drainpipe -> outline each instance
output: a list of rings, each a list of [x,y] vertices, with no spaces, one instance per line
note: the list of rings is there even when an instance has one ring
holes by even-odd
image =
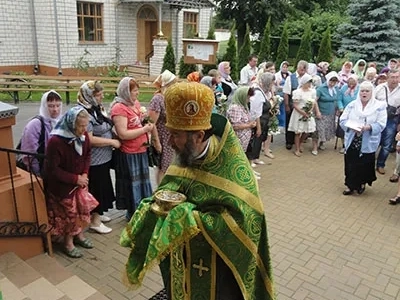
[[[179,34],[179,15],[180,9],[178,6],[176,14],[176,48],[175,53],[176,51],[175,59],[175,63],[176,65],[179,60],[180,62],[180,57],[178,58],[179,41],[178,32]]]
[[[53,0],[54,15],[55,21],[56,40],[57,51],[58,65],[58,75],[62,75],[61,55],[60,44],[59,32],[58,15],[57,10],[56,1],[57,0]]]
[[[118,67],[120,64],[120,57],[119,53],[120,49],[120,40],[119,27],[118,8],[118,7],[121,3],[121,1],[117,1],[116,3],[114,12],[115,16],[115,34],[116,52],[116,63]]]
[[[159,5],[159,31],[157,35],[159,37],[163,37],[164,35],[162,31],[162,8],[163,2],[160,2]]]
[[[30,3],[31,16],[32,24],[32,38],[34,54],[34,74],[37,75],[39,71],[39,65],[38,50],[37,31],[36,24],[35,9],[34,4],[34,0],[31,0]]]

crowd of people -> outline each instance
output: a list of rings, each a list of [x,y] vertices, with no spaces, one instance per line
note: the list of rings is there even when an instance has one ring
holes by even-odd
[[[63,114],[61,96],[53,89],[42,96],[39,114],[26,125],[21,141],[21,151],[46,153],[45,161],[28,156],[23,158],[26,168],[44,179],[49,222],[54,240],[62,243],[65,254],[73,258],[82,257],[83,253],[77,246],[93,249],[93,242],[84,235],[87,228],[102,235],[113,230],[104,224],[111,220],[105,213],[114,206],[125,210],[128,224],[121,237],[121,245],[133,248],[127,266],[127,279],[132,284],[139,284],[148,266],[160,261],[164,283],[170,296],[190,292],[193,298],[207,289],[215,299],[243,299],[250,295],[256,299],[274,299],[265,219],[256,182],[262,177],[256,166],[267,164],[274,158],[270,146],[275,135],[284,131],[287,150],[293,150],[294,158],[304,155],[304,141],[312,139],[311,155],[326,150],[328,141],[335,138],[340,141],[340,153],[344,154],[345,195],[360,194],[377,179],[376,174],[385,174],[385,163],[396,139],[400,140],[398,130],[400,111],[400,72],[397,68],[397,60],[391,59],[386,67],[378,73],[375,64],[360,60],[354,64],[345,61],[340,72],[329,71],[329,62],[315,64],[300,60],[294,72],[290,74],[288,61],[283,61],[276,73],[274,62],[264,62],[258,66],[258,58],[253,54],[241,72],[238,85],[232,80],[230,62],[224,61],[205,76],[199,72],[189,74],[187,81],[178,83],[175,75],[167,69],[154,80],[156,91],[148,107],[144,107],[139,101],[139,83],[132,77],[122,78],[108,112],[103,103],[103,87],[99,81],[88,81],[82,84],[77,97],[77,104]],[[162,189],[184,194],[187,200],[162,216],[152,213],[153,194]],[[156,191],[151,187],[149,165],[149,147],[161,156],[156,173]],[[216,270],[216,276],[203,278],[186,266],[194,265],[201,257],[210,270]],[[399,182],[400,154],[397,153],[396,168],[390,181]],[[390,200],[390,204],[400,203],[400,181],[398,194]],[[249,222],[257,222],[259,230],[255,235]],[[111,168],[115,170],[115,189],[110,174]],[[245,274],[249,266],[255,269],[251,276]],[[229,243],[234,243],[237,250],[233,251]],[[396,149],[400,153],[400,141]]]

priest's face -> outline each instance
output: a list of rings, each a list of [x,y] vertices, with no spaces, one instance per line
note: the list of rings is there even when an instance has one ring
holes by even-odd
[[[189,167],[193,166],[197,156],[199,155],[198,146],[198,132],[190,132],[179,130],[169,129],[170,134],[169,143],[174,150],[176,155],[176,161],[179,166],[184,167]]]

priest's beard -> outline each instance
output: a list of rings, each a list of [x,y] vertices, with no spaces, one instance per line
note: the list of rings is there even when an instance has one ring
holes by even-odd
[[[184,146],[185,147],[181,150],[180,150],[173,146],[171,147],[175,150],[176,156],[176,163],[181,167],[191,167],[193,166],[195,161],[196,161],[197,153],[196,154],[194,143],[191,137],[191,136],[188,135],[188,139]]]

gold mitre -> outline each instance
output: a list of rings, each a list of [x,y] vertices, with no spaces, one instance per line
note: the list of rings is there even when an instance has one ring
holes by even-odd
[[[165,93],[166,117],[167,121],[166,126],[171,129],[189,131],[206,130],[211,128],[211,115],[215,100],[213,91],[207,86],[196,82],[179,82],[168,88]]]

